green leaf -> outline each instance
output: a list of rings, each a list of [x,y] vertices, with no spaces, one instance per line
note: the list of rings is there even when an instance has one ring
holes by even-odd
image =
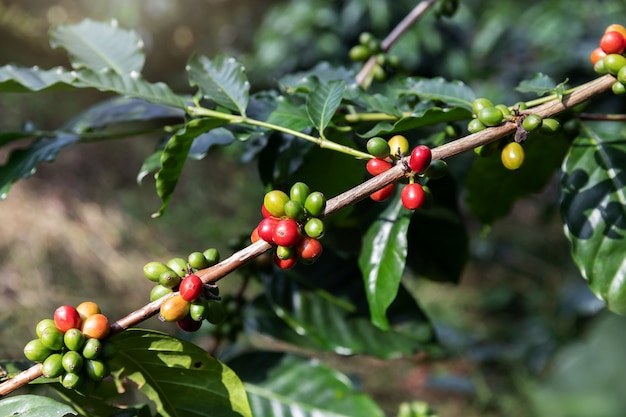
[[[110,362],[112,374],[122,383],[129,378],[155,404],[157,412],[163,417],[222,416],[252,417],[243,384],[232,370],[195,345],[163,333],[140,329],[129,329],[111,338],[118,349],[118,353]]]
[[[362,272],[367,298],[369,304],[372,322],[381,329],[386,330],[390,328],[386,313],[388,308],[396,297],[406,262],[407,250],[407,233],[410,221],[410,211],[404,208],[400,198],[395,198],[369,228],[363,239],[363,245],[359,259],[359,266]]]
[[[471,112],[463,107],[442,108],[440,107],[430,107],[421,111],[416,111],[409,115],[401,117],[395,122],[386,121],[378,123],[365,133],[360,134],[360,136],[367,137],[398,133],[419,128],[419,127],[470,119],[471,117]]]
[[[197,86],[204,97],[213,101],[219,105],[234,111],[238,111],[241,115],[245,116],[249,98],[249,93],[250,85],[245,73],[245,69],[239,61],[233,57],[225,54],[220,54],[212,60],[204,56],[196,55],[191,58],[187,66],[187,70],[191,86]]]
[[[290,416],[313,417],[321,416],[328,417],[384,417],[384,413],[370,397],[358,391],[348,377],[324,365],[317,360],[304,358],[289,354],[266,352],[256,352],[243,355],[228,363],[243,379],[251,406],[255,417],[286,417]]]
[[[534,93],[540,96],[548,94],[556,94],[561,101],[565,90],[565,85],[568,80],[566,80],[558,84],[550,77],[542,73],[536,73],[532,79],[521,81],[516,88],[517,91],[524,93]]]
[[[311,121],[320,133],[320,135],[323,135],[324,130],[329,124],[341,102],[345,86],[344,81],[334,81],[329,83],[321,84],[308,95],[306,103],[306,111]]]
[[[584,128],[580,136],[575,139],[571,149],[563,164],[561,211],[565,226],[565,233],[571,243],[573,259],[594,293],[605,302],[611,311],[621,314],[626,314],[626,263],[623,258],[626,250],[626,143],[624,135],[603,129],[606,125],[588,124]]]
[[[78,414],[72,407],[47,397],[32,395],[20,395],[0,400],[0,416],[17,416],[40,417],[61,417],[78,416]]]
[[[485,224],[490,224],[509,213],[514,203],[519,199],[541,191],[552,177],[561,164],[569,145],[563,132],[555,136],[530,136],[523,146],[525,153],[525,160],[521,168],[515,171],[508,170],[503,166],[498,152],[488,157],[476,157],[472,166],[466,178],[466,192],[465,200],[472,212]]]
[[[334,251],[327,251],[312,265],[297,267],[289,271],[288,277],[278,271],[261,275],[266,293],[258,297],[246,311],[246,331],[260,333],[272,338],[306,348],[335,352],[342,355],[365,354],[387,359],[413,355],[417,352],[432,348],[434,333],[426,316],[403,286],[399,288],[397,295],[387,314],[393,329],[385,332],[372,324],[359,269],[355,258],[338,257]]]
[[[77,78],[72,85],[79,88],[95,88],[101,91],[113,92],[123,96],[140,98],[152,103],[160,104],[186,109],[186,104],[184,99],[176,94],[165,84],[160,82],[152,83],[145,81],[139,73],[135,72],[128,74],[121,75],[111,71],[105,71],[95,72],[85,69],[80,71],[75,71]]]
[[[54,28],[50,33],[50,42],[53,47],[61,47],[67,50],[70,56],[70,60],[74,69],[81,69],[86,68],[98,72],[105,69],[109,69],[120,75],[129,75],[133,72],[138,73],[142,70],[145,59],[143,51],[143,42],[135,32],[119,28],[116,20],[107,23],[94,21],[88,18],[75,25],[64,25]]]
[[[226,122],[220,119],[201,118],[203,119],[195,119],[186,124],[184,128],[180,130],[170,138],[160,156],[161,167],[155,175],[157,193],[162,200],[162,204],[160,208],[152,217],[159,217],[164,213],[168,206],[182,171],[193,142],[195,138],[208,131],[222,125]]]
[[[470,111],[472,102],[475,98],[475,94],[472,89],[460,81],[448,81],[440,77],[430,79],[424,78],[408,78],[404,81],[400,95],[413,94],[423,101],[430,101],[441,102],[450,106],[464,108]]]
[[[37,67],[28,68],[14,65],[5,65],[0,68],[0,91],[5,92],[19,92],[46,91],[70,89],[72,83],[76,78],[76,74],[66,71],[64,68],[58,67],[47,70],[44,70]]]
[[[158,150],[145,159],[139,171],[136,179],[138,184],[140,185],[145,177],[152,172],[157,170],[161,168],[161,156],[163,152],[162,150]]]
[[[306,111],[305,107],[291,103],[285,96],[281,96],[276,99],[277,107],[268,117],[267,122],[273,124],[297,131],[301,131],[314,126]]]

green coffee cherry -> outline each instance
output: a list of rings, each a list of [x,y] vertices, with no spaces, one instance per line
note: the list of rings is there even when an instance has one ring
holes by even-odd
[[[62,349],[64,345],[64,336],[62,332],[55,327],[47,327],[42,330],[40,339],[44,346],[52,350],[57,351]]]
[[[354,45],[349,51],[349,56],[352,61],[363,61],[369,58],[370,54],[370,51],[368,47],[364,45]]]
[[[472,103],[472,110],[475,115],[478,115],[479,111],[484,108],[490,107],[494,107],[493,103],[488,99],[486,98],[476,98]]]
[[[480,120],[476,118],[477,119],[472,119],[468,124],[468,131],[471,133],[476,133],[485,129],[486,127]]]
[[[42,373],[44,377],[49,378],[54,378],[58,377],[64,373],[64,369],[62,363],[63,355],[59,353],[53,353],[45,359],[42,365]]]
[[[64,388],[69,389],[75,389],[79,387],[83,382],[84,378],[81,374],[68,372],[61,376],[61,380],[60,381]]]
[[[594,70],[597,74],[602,75],[608,74],[608,70],[606,66],[604,58],[602,58],[597,61],[594,65]]]
[[[617,75],[622,68],[626,65],[626,59],[623,55],[617,54],[610,54],[602,59],[606,68],[609,73],[613,75]]]
[[[553,134],[557,132],[560,128],[561,126],[558,120],[551,118],[546,118],[542,120],[541,130],[542,132],[548,134]]]
[[[78,373],[82,369],[84,361],[83,356],[79,353],[75,351],[67,351],[63,356],[62,361],[62,365],[66,372]]]
[[[85,338],[81,331],[77,328],[73,328],[66,331],[64,335],[64,343],[66,347],[72,351],[77,351],[81,350],[85,342]]]
[[[300,202],[304,206],[306,199],[310,193],[310,188],[305,183],[301,182],[296,182],[291,186],[290,192],[289,199]]]
[[[46,358],[52,354],[52,350],[51,350],[42,343],[40,339],[34,339],[27,343],[24,349],[24,354],[26,358],[32,361],[37,362],[43,362]]]
[[[163,297],[168,294],[173,292],[172,288],[165,287],[159,284],[154,287],[153,288],[150,293],[150,301],[155,301]]]
[[[502,113],[504,117],[505,118],[510,115],[511,115],[511,111],[508,106],[507,106],[503,104],[499,104],[494,107],[498,109],[502,112]]]
[[[213,324],[217,325],[222,323],[226,318],[226,311],[224,307],[221,302],[214,300],[208,300],[207,305],[208,310],[206,314],[206,320]]]
[[[522,122],[522,126],[526,131],[530,132],[535,130],[541,127],[542,125],[543,120],[541,116],[534,114],[529,114],[524,118]]]
[[[167,262],[167,266],[173,271],[181,278],[187,275],[187,270],[188,266],[186,260],[182,258],[177,257],[171,259]],[[159,282],[161,282],[162,276],[161,274],[159,277]]]
[[[158,282],[161,274],[167,271],[171,271],[171,269],[165,264],[161,262],[149,262],[144,266],[143,270],[144,274],[149,280],[154,282]]]
[[[85,374],[89,377],[88,378],[96,382],[101,381],[104,377],[108,375],[108,368],[105,362],[95,359],[90,359],[84,361],[83,369],[85,370]]]
[[[446,162],[440,159],[432,161],[426,170],[425,173],[426,176],[431,179],[439,179],[443,177],[447,174],[448,170],[448,166]]]
[[[477,118],[486,126],[492,127],[497,126],[502,123],[504,115],[501,110],[495,107],[485,107],[481,109],[477,114]]]
[[[103,344],[101,340],[93,338],[91,338],[86,341],[82,351],[82,354],[85,359],[95,359],[99,357],[103,349]]]
[[[189,310],[189,314],[194,321],[201,321],[205,319],[208,312],[207,304],[207,300],[202,297],[191,303]]]
[[[160,276],[159,280],[159,284],[164,287],[167,288],[173,288],[179,285],[181,281],[181,277],[173,271],[166,271]]]
[[[197,270],[202,269],[209,267],[209,263],[208,261],[202,252],[192,252],[188,257],[188,262],[191,267]]]
[[[388,142],[384,138],[380,137],[374,137],[369,139],[366,145],[367,151],[375,157],[382,159],[386,158],[390,153],[390,148]]]
[[[616,95],[622,95],[626,94],[626,86],[622,83],[618,81],[615,81],[612,85],[612,92]]]
[[[216,265],[220,260],[220,256],[218,250],[215,248],[209,248],[204,251],[203,254],[208,263],[208,267],[210,267]]]
[[[295,247],[276,246],[275,253],[278,258],[282,260],[287,260],[292,258],[296,253]]]
[[[282,217],[285,215],[284,210],[284,206],[290,198],[286,193],[280,190],[272,190],[265,194],[263,204],[265,208],[272,216],[277,217]]]
[[[304,206],[309,215],[313,217],[317,217],[321,216],[324,212],[326,205],[326,199],[324,195],[320,192],[313,192],[307,197]]]
[[[617,76],[618,81],[623,84],[626,85],[626,66],[624,66],[618,71]]]
[[[305,212],[304,205],[298,201],[289,199],[285,204],[284,209],[285,215],[289,218],[299,221],[303,220],[305,216]]]
[[[322,237],[324,233],[324,224],[322,220],[314,217],[310,219],[305,223],[304,227],[304,231],[307,236],[318,239]]]

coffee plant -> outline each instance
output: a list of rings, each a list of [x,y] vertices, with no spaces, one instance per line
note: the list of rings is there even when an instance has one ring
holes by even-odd
[[[320,62],[305,70],[291,68],[269,87],[252,85],[242,60],[231,54],[191,55],[185,69],[192,94],[180,94],[165,83],[148,81],[142,74],[146,58],[140,35],[115,23],[90,20],[56,27],[50,31],[51,47],[66,50],[71,67],[40,68],[11,64],[0,67],[0,92],[40,94],[46,91],[96,90],[110,94],[99,103],[84,110],[55,131],[40,131],[27,124],[21,131],[0,131],[0,145],[8,146],[24,139],[35,139],[27,146],[13,149],[0,169],[0,196],[9,199],[12,184],[33,174],[41,163],[52,161],[65,148],[89,141],[153,134],[161,140],[140,169],[140,180],[153,173],[160,204],[151,217],[165,216],[188,158],[201,159],[214,146],[242,145],[247,161],[256,160],[265,191],[263,201],[247,201],[259,209],[258,225],[248,230],[230,255],[223,257],[213,248],[165,260],[152,260],[127,279],[149,279],[155,286],[145,298],[149,303],[114,321],[103,315],[94,301],[64,307],[32,320],[37,338],[24,341],[27,362],[6,360],[2,365],[10,370],[0,384],[2,415],[169,416],[384,416],[384,410],[344,375],[313,358],[317,352],[370,356],[383,360],[413,356],[434,360],[446,354],[435,329],[403,278],[405,270],[430,281],[458,283],[468,258],[469,236],[462,219],[458,187],[464,186],[464,206],[485,226],[505,217],[516,201],[542,190],[555,174],[560,174],[560,211],[573,259],[592,292],[614,313],[626,314],[625,252],[624,116],[591,112],[595,97],[626,92],[626,31],[619,21],[597,35],[598,46],[584,63],[589,80],[576,85],[541,74],[528,74],[517,90],[532,97],[510,104],[480,96],[465,82],[405,73],[401,56],[390,54],[392,47],[428,13],[442,20],[456,13],[458,0],[427,0],[419,3],[384,39],[364,31],[346,49],[343,65]],[[141,323],[154,317],[186,332],[204,332],[229,349],[208,352],[188,338],[141,328]],[[241,337],[259,334],[306,352],[268,351]],[[435,410],[418,401],[399,404],[398,417],[435,416]],[[244,284],[238,292],[225,295],[218,283],[235,271],[244,271]],[[59,397],[19,392],[26,385],[51,387]],[[143,396],[122,396],[136,388]],[[252,281],[261,291],[250,291]]]

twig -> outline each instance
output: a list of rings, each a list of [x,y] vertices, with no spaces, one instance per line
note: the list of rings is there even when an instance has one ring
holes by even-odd
[[[324,216],[327,216],[366,198],[374,192],[402,178],[407,174],[405,165],[401,161],[392,168],[337,196],[328,200]],[[570,94],[564,96],[562,101],[556,99],[528,110],[524,112],[537,114],[545,118],[552,116],[586,101],[595,96],[610,90],[615,78],[610,75],[606,75],[582,85]],[[500,126],[490,128],[464,137],[432,149],[432,159],[445,159],[504,137],[514,132],[518,126],[512,122],[508,122]],[[269,243],[260,240],[236,252],[226,259],[214,266],[195,272],[205,283],[215,283],[248,262],[272,248]],[[176,293],[172,294],[150,303],[112,324],[111,335],[133,326],[157,314],[163,301]],[[5,395],[41,376],[41,364],[37,364],[0,385],[0,396]]]

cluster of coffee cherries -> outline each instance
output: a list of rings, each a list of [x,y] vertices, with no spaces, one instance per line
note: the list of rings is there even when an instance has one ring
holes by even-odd
[[[101,313],[98,305],[90,301],[85,301],[76,307],[65,305],[58,307],[55,311],[52,318],[43,319],[36,326],[36,333],[38,338],[27,343],[24,349],[24,356],[31,361],[42,363],[42,375],[47,378],[59,378],[60,383],[66,388],[74,390],[81,395],[85,395],[93,391],[101,380],[109,374],[109,368],[107,362],[116,354],[116,349],[113,344],[104,340],[110,332],[110,325],[106,316]]]
[[[351,60],[356,62],[368,60],[371,56],[376,56],[376,61],[372,71],[372,75],[375,80],[381,82],[385,80],[387,76],[387,72],[397,68],[399,65],[399,60],[398,56],[385,54],[381,49],[380,41],[374,37],[370,32],[362,32],[359,37],[359,43],[351,48],[349,52],[349,56]]]
[[[320,240],[324,233],[324,224],[321,218],[325,211],[326,201],[324,194],[318,191],[311,191],[308,185],[302,182],[296,182],[290,189],[289,194],[279,190],[272,190],[265,194],[261,210],[264,217],[250,235],[253,243],[260,239],[274,245],[273,261],[280,269],[289,269],[295,266],[298,262],[309,264],[317,260],[322,253],[322,247]]]
[[[499,149],[503,166],[510,170],[517,170],[522,166],[525,156],[522,144],[527,138],[529,133],[539,130],[547,134],[554,134],[560,127],[560,123],[554,118],[543,118],[536,114],[520,113],[527,108],[525,103],[519,103],[511,108],[503,104],[494,105],[488,98],[477,98],[472,103],[473,117],[468,124],[467,128],[470,133],[477,133],[489,127],[498,126],[506,121],[515,122],[518,127],[514,136],[501,141],[497,141],[475,148],[475,152],[480,156],[489,156]]]
[[[428,196],[429,191],[427,187],[415,181],[417,176],[422,174],[431,178],[439,178],[444,175],[447,170],[447,164],[441,160],[432,161],[432,155],[429,147],[424,145],[418,145],[411,151],[408,162],[408,168],[410,169],[409,182],[401,191],[401,201],[408,210],[415,210],[423,206]],[[374,157],[368,160],[366,167],[369,174],[376,176],[388,170],[396,163],[409,153],[409,143],[406,137],[402,135],[395,135],[387,140],[381,137],[374,137],[368,140],[366,145],[368,152]],[[370,195],[371,199],[378,202],[387,200],[395,191],[396,183],[391,183]]]
[[[591,52],[590,56],[590,60],[596,72],[603,75],[609,73],[616,77],[617,81],[612,86],[612,90],[615,94],[620,95],[626,94],[626,58],[625,54],[626,48],[626,28],[620,24],[611,24],[605,30],[605,32],[601,38],[598,47]]]
[[[218,324],[224,321],[226,315],[219,294],[219,289],[216,285],[203,283],[199,276],[195,274],[198,270],[210,267],[219,262],[219,252],[211,247],[203,252],[192,252],[187,259],[177,257],[171,259],[165,263],[156,261],[149,262],[143,267],[144,274],[149,280],[157,283],[150,292],[150,300],[155,301],[171,294],[176,293],[163,301],[160,307],[159,319],[168,322],[176,322],[178,327],[183,331],[192,332],[199,330],[204,319],[213,324]]]

